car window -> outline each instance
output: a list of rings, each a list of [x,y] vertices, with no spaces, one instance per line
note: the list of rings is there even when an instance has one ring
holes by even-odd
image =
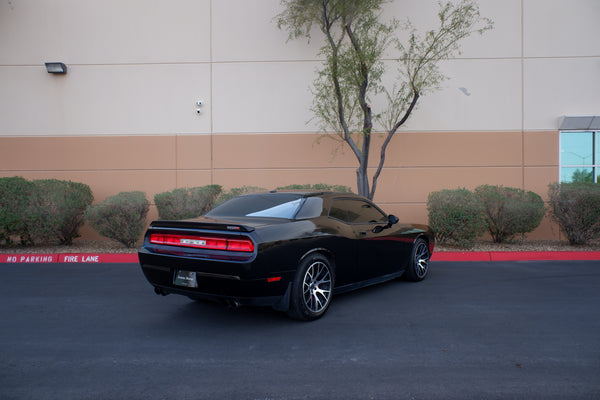
[[[346,222],[348,222],[348,216],[347,209],[345,206],[346,201],[344,200],[334,200],[331,205],[329,213],[329,217],[337,219]]]
[[[265,209],[246,214],[246,216],[251,217],[263,217],[286,218],[293,218],[300,205],[302,201],[301,199],[297,199]]]
[[[321,216],[323,209],[323,199],[319,197],[309,197],[305,199],[304,205],[302,205],[295,218],[298,219],[302,219],[315,218]]]
[[[261,217],[282,218],[291,219],[297,214],[298,210],[302,203],[302,196],[293,194],[265,193],[263,194],[255,194],[236,197],[225,202],[207,213],[206,216],[213,217]]]
[[[371,204],[365,201],[356,199],[338,199],[334,200],[330,209],[329,216],[351,224],[376,223],[387,223],[387,218],[381,211]]]

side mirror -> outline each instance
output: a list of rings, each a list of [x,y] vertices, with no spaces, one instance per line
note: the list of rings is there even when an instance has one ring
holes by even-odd
[[[372,231],[372,232],[377,234],[378,233],[382,232],[384,229],[388,229],[389,228],[393,225],[399,222],[399,220],[396,216],[392,215],[389,215],[388,217],[388,221],[387,225],[383,226],[379,225],[375,227]]]

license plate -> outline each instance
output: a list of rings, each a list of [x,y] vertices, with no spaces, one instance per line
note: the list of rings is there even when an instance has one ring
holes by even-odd
[[[196,273],[192,271],[177,270],[174,277],[174,285],[192,288],[198,288],[197,282]]]

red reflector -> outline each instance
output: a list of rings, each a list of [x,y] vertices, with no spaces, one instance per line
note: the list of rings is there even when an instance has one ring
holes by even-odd
[[[254,243],[249,239],[232,239],[216,237],[206,237],[171,234],[158,234],[152,233],[149,239],[150,243],[155,244],[206,249],[217,250],[224,250],[238,252],[254,252]]]
[[[281,277],[270,277],[272,278],[267,278],[267,282],[269,283],[273,282],[277,282],[281,280]]]

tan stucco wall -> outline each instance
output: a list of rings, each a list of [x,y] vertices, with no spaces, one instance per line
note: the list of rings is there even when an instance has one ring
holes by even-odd
[[[92,188],[96,202],[121,191],[140,190],[145,192],[152,203],[154,194],[180,187],[199,186],[214,183],[229,188],[250,185],[269,189],[293,183],[320,183],[341,184],[356,188],[355,174],[356,162],[349,149],[333,139],[313,134],[242,134],[236,135],[103,136],[83,137],[34,137],[0,138],[0,176],[22,176],[29,179],[50,178],[66,179],[86,183]],[[558,131],[541,132],[399,132],[388,148],[385,168],[379,180],[375,201],[387,211],[396,214],[405,221],[427,223],[426,203],[429,192],[449,188],[465,187],[471,189],[482,184],[496,184],[533,190],[545,198],[548,184],[558,179]],[[557,232],[546,222],[532,237],[554,238]],[[371,166],[375,167],[382,136],[374,137]],[[149,218],[157,217],[154,208]]]

